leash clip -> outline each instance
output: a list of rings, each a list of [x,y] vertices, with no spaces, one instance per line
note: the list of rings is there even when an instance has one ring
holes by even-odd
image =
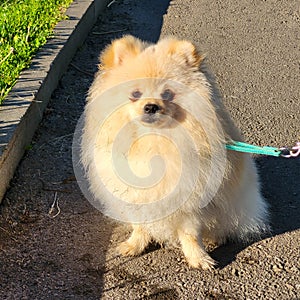
[[[297,142],[295,146],[291,148],[285,147],[280,148],[281,154],[280,152],[280,156],[285,158],[296,157],[300,155],[300,142]]]

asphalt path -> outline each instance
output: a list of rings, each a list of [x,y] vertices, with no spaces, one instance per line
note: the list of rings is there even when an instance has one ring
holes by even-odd
[[[300,1],[246,1],[220,0],[131,1],[125,0],[112,3],[99,20],[74,58],[70,67],[54,93],[30,148],[21,163],[1,207],[0,222],[0,299],[254,299],[300,299],[300,229],[300,160],[268,157],[254,157],[260,173],[263,194],[270,206],[273,235],[247,245],[229,243],[214,250],[210,254],[219,264],[214,271],[195,270],[188,267],[180,250],[153,245],[141,256],[134,258],[123,258],[115,254],[115,247],[129,235],[130,228],[105,217],[84,198],[75,180],[71,158],[73,133],[78,120],[83,111],[86,94],[97,68],[99,52],[113,39],[129,33],[148,41],[155,42],[162,36],[172,35],[194,41],[207,57],[207,62],[215,76],[226,107],[248,142],[260,145],[280,146],[291,145],[300,140],[299,118],[300,114]],[[58,200],[59,212],[56,205],[53,213],[48,214],[54,200]]]

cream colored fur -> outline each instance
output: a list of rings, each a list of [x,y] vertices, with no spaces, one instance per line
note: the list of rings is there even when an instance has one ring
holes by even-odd
[[[122,197],[130,203],[151,203],[169,193],[175,185],[179,184],[179,191],[174,197],[175,202],[194,191],[180,208],[167,217],[148,223],[133,225],[132,236],[118,247],[119,252],[124,255],[140,255],[152,240],[161,243],[169,242],[173,244],[180,243],[183,252],[190,266],[198,268],[209,269],[213,267],[214,261],[206,252],[202,241],[206,240],[218,244],[224,243],[227,239],[236,238],[246,239],[260,234],[267,229],[267,206],[260,194],[258,181],[254,164],[248,155],[224,150],[224,144],[232,139],[241,141],[241,137],[223,106],[219,97],[204,73],[205,66],[194,45],[189,42],[170,38],[163,39],[155,45],[146,44],[131,36],[127,36],[115,41],[104,50],[100,58],[101,62],[100,69],[90,89],[85,112],[85,123],[82,141],[82,159],[90,183],[90,187],[96,198],[106,197],[101,182],[118,197]],[[148,163],[152,156],[157,154],[163,157],[166,164],[166,171],[162,180],[157,184],[147,189],[139,189],[128,185],[113,173],[111,156],[114,143],[121,129],[129,123],[122,135],[123,143],[133,144],[127,158],[131,168],[136,175],[142,177],[151,174]],[[143,109],[149,101],[162,107],[160,119],[149,128],[157,133],[136,140],[140,132],[147,132],[147,128],[139,119],[143,114]],[[212,152],[216,153],[213,173],[217,178],[221,173],[222,167],[225,166],[222,182],[210,182],[212,190],[217,189],[216,195],[205,205],[207,199],[201,198],[205,185],[208,181]],[[160,92],[168,81],[175,82],[173,88],[177,97],[172,101],[162,101]],[[143,79],[138,87],[144,93],[142,98],[136,101],[129,100],[130,93],[136,89],[136,79]],[[180,180],[182,164],[198,175],[196,183],[188,176]],[[178,123],[195,143],[196,151],[189,148],[184,136],[178,129]],[[111,204],[106,208],[109,215],[109,210],[118,210],[119,206]],[[175,146],[170,141],[178,139],[183,142]],[[158,134],[164,131],[166,138],[162,139]],[[100,127],[98,119],[106,119]],[[195,171],[195,165],[201,165],[200,169]],[[109,111],[113,112],[108,116],[104,115]],[[194,114],[186,113],[186,109]],[[201,100],[196,100],[198,94]]]

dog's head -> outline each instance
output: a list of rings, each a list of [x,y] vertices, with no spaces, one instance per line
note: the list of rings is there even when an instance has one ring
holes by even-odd
[[[128,111],[131,119],[139,120],[144,126],[161,127],[171,126],[178,122],[182,122],[185,117],[185,112],[181,105],[188,96],[181,83],[190,86],[195,82],[195,77],[202,59],[193,44],[187,41],[170,38],[163,39],[154,45],[149,45],[131,36],[126,36],[112,42],[103,52],[100,57],[101,83],[107,88],[111,88],[120,86],[118,95],[121,89],[122,97],[128,101]]]

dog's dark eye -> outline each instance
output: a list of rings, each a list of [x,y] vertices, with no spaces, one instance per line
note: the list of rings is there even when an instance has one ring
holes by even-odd
[[[131,94],[129,98],[130,98],[131,101],[136,101],[141,98],[142,94],[143,93],[138,90],[134,90]]]
[[[174,99],[175,95],[175,93],[169,89],[164,90],[161,94],[161,96],[162,100],[171,101]]]

